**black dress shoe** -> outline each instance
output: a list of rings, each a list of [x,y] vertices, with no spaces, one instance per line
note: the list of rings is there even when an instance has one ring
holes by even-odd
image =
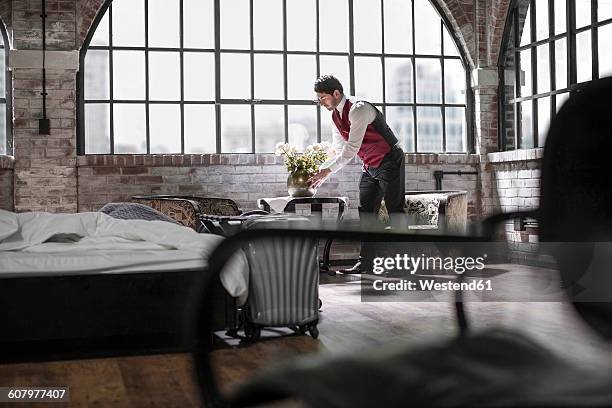
[[[361,261],[358,261],[355,265],[349,268],[340,270],[337,272],[340,272],[344,274],[359,274],[363,273],[361,264],[362,265]]]

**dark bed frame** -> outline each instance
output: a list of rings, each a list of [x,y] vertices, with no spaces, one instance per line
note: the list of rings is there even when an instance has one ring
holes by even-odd
[[[195,344],[185,332],[188,323],[190,299],[208,271],[200,270],[133,273],[86,274],[65,276],[15,277],[0,279],[0,363],[86,358],[191,351]],[[232,299],[216,279],[212,289],[216,316],[211,316],[216,330],[231,327],[235,315]]]

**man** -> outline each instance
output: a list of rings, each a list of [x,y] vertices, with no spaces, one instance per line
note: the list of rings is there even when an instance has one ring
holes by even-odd
[[[332,113],[333,145],[336,155],[320,166],[320,170],[309,179],[309,183],[316,188],[325,182],[331,174],[337,172],[357,155],[364,162],[359,185],[359,195],[360,203],[359,210],[361,223],[365,226],[371,225],[370,220],[376,217],[383,198],[393,224],[401,225],[399,213],[403,213],[405,202],[405,160],[403,150],[399,147],[397,139],[385,120],[382,113],[369,102],[353,97],[344,95],[342,85],[338,79],[330,75],[325,75],[316,80],[314,87],[319,103]],[[373,257],[373,248],[362,244],[361,257],[361,264],[357,264],[353,272],[370,271]]]

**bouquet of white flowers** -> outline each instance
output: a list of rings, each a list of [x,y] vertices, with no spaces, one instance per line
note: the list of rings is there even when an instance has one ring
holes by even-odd
[[[318,143],[310,145],[306,148],[304,153],[298,153],[296,148],[286,143],[277,143],[275,152],[276,156],[282,156],[284,160],[284,163],[289,173],[293,173],[299,170],[304,170],[310,175],[314,174],[319,170],[319,166],[327,160],[332,153],[331,150],[331,145],[327,142]]]

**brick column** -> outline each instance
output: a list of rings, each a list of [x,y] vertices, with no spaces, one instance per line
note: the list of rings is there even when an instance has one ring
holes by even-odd
[[[47,0],[46,40],[47,116],[50,120],[50,135],[40,135],[38,131],[38,121],[42,116],[42,33],[41,2],[27,1],[12,1],[13,48],[9,58],[13,76],[14,132],[14,167],[15,211],[77,212],[76,141],[76,73],[78,66],[78,53],[75,49],[75,19],[75,0]]]
[[[47,70],[47,116],[50,120],[51,130],[50,135],[38,135],[38,119],[42,117],[42,98],[41,94],[42,74],[41,69],[23,68],[13,68],[14,92],[14,139],[15,211],[77,212],[77,206],[75,110],[76,76],[74,69],[58,70]]]
[[[481,217],[485,217],[498,211],[499,207],[496,191],[494,187],[492,169],[487,158],[487,153],[498,151],[498,108],[497,104],[498,98],[498,77],[496,68],[476,68],[472,74],[474,97],[475,135],[475,141],[476,153],[481,156],[479,168],[480,176],[479,190]]]

